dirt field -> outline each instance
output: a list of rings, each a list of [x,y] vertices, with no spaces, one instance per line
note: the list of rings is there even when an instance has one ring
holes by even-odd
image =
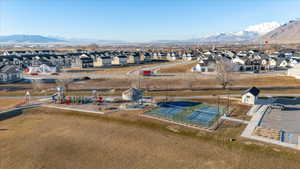
[[[149,122],[130,121],[113,118],[104,118],[94,115],[86,115],[70,112],[43,108],[28,111],[24,114],[17,117],[1,121],[0,126],[0,169],[60,169],[64,168],[81,169],[92,169],[97,168],[110,169],[141,169],[160,168],[164,169],[187,168],[211,169],[215,168],[230,169],[250,169],[265,168],[280,169],[284,168],[293,169],[298,169],[300,165],[300,153],[276,147],[272,148],[261,143],[257,143],[250,141],[229,142],[228,136],[234,137],[241,132],[243,126],[229,123],[225,123],[213,137],[212,134],[200,132],[184,132],[174,133],[167,129],[165,125]]]
[[[16,105],[21,103],[25,101],[24,99],[16,99],[4,98],[6,99],[0,98],[0,111],[14,107]]]
[[[158,71],[158,73],[186,73],[191,72],[191,69],[196,66],[197,63],[195,62],[196,63],[185,64],[181,64],[174,66],[166,68],[163,68]]]

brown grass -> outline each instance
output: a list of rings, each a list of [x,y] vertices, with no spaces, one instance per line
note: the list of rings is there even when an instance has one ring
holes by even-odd
[[[285,168],[294,169],[298,169],[300,165],[300,153],[278,147],[268,146],[250,141],[246,141],[237,137],[245,126],[238,124],[226,122],[222,125],[216,133],[211,133],[191,131],[186,131],[179,128],[180,133],[174,133],[168,130],[166,125],[139,120],[135,121],[123,120],[119,118],[113,118],[96,115],[90,115],[44,108],[29,110],[24,114],[15,118],[6,120],[0,123],[0,135],[1,139],[0,146],[0,168],[11,169],[24,169],[41,168],[45,169],[64,168],[70,168],[75,169],[84,168],[127,169],[125,168],[136,169],[162,168],[166,169],[183,168],[199,168],[208,169],[212,168],[233,169],[250,169],[265,168],[280,169]],[[237,138],[236,142],[230,142],[228,138]]]
[[[170,67],[160,69],[158,72],[159,73],[186,73],[191,72],[191,69],[195,66],[196,66],[197,63],[192,63],[188,64],[181,64]]]
[[[26,100],[22,99],[18,99],[14,98],[13,99],[11,98],[7,98],[3,99],[5,98],[0,98],[0,111],[7,109],[12,108],[16,105],[24,102]]]
[[[90,71],[92,72],[84,73],[87,75],[95,73],[118,73],[131,71],[137,69],[143,68],[144,67],[160,65],[169,64],[169,62],[164,62],[160,63],[151,63],[147,64],[133,65],[128,65],[121,67],[102,68],[68,68],[63,70],[69,71],[70,70]],[[77,73],[81,73],[83,72],[79,72]]]
[[[275,86],[300,86],[300,80],[292,77],[286,76],[273,76],[265,77],[261,76],[263,77],[253,77],[245,79],[241,79],[234,81],[234,85],[239,86],[250,86],[252,85],[264,87],[262,86],[270,86],[268,87]]]

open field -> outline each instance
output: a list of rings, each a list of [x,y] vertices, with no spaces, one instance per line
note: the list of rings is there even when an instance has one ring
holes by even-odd
[[[158,73],[186,73],[191,72],[191,69],[195,66],[196,66],[197,63],[195,61],[194,63],[184,64],[179,64],[171,67],[163,68],[158,71]]]
[[[5,98],[0,98],[0,111],[7,109],[12,108],[16,105],[21,103],[25,101],[24,99],[17,99],[13,98],[15,99],[9,98],[7,98],[3,99]]]
[[[80,168],[91,169],[95,168],[116,169],[136,168],[137,169],[162,168],[166,169],[183,168],[199,168],[208,169],[212,168],[233,169],[250,169],[265,168],[280,169],[285,168],[294,169],[298,169],[300,165],[300,153],[273,146],[241,139],[238,136],[244,127],[243,125],[226,122],[214,133],[209,133],[191,130],[184,130],[179,127],[177,132],[171,132],[166,124],[159,123],[137,118],[136,120],[127,120],[131,115],[124,113],[118,117],[114,116],[105,117],[98,115],[90,115],[52,109],[37,109],[27,110],[25,114],[6,120],[0,122],[0,135],[1,139],[0,146],[0,168],[11,169],[24,169],[41,168],[45,169],[66,168],[78,169]],[[236,142],[230,142],[228,138],[237,138]]]
[[[146,91],[153,91],[151,92],[145,92],[152,96],[169,95],[176,95],[180,96],[189,95],[210,95],[214,94],[218,95],[223,94],[240,94],[244,91],[238,88],[248,88],[254,86],[261,88],[269,88],[267,89],[262,89],[263,94],[269,93],[274,94],[280,93],[285,94],[300,94],[300,80],[286,76],[281,76],[247,75],[247,78],[236,75],[231,86],[228,87],[233,89],[231,90],[221,90],[221,87],[213,75],[205,77],[193,75],[194,76],[183,78],[170,78],[162,79],[162,77],[142,77],[139,79],[134,80],[129,78],[121,78],[117,79],[111,78],[103,78],[74,82],[68,86],[73,93],[86,93],[90,94],[92,89],[96,89],[109,91],[113,88],[117,92],[104,92],[103,95],[111,95],[120,94],[121,91],[132,87],[140,87]],[[26,90],[31,91],[32,95],[46,95],[53,94],[56,89],[56,83],[39,84],[40,89],[33,91],[31,84],[4,84],[0,85],[0,96],[24,96]],[[155,90],[178,90],[173,92],[155,92]],[[279,89],[283,87],[290,87],[290,89]]]
[[[243,90],[221,90],[217,89],[219,90],[200,90],[196,91],[188,90],[166,91],[145,91],[144,94],[146,96],[200,96],[215,95],[217,98],[217,95],[240,95],[245,91]],[[292,95],[299,94],[300,96],[300,89],[273,89],[271,90],[261,90],[261,95]],[[4,91],[0,91],[0,97],[7,96],[25,96],[25,91],[12,91],[8,92]],[[100,95],[105,96],[121,96],[123,90],[110,90],[103,92],[99,92]],[[66,93],[66,94],[71,96],[76,95],[92,95],[92,90],[87,90],[89,91],[71,91]],[[40,92],[36,91],[32,91],[30,92],[32,96],[49,96],[55,93],[54,89],[53,91]]]

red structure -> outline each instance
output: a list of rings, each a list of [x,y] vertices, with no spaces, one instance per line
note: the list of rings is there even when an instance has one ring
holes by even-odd
[[[146,76],[151,76],[152,75],[152,71],[150,70],[142,70],[141,73],[141,75]]]

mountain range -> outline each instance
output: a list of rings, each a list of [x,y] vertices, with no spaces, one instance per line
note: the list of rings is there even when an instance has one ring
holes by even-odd
[[[206,43],[228,43],[245,42],[257,39],[262,36],[271,31],[281,26],[281,24],[277,22],[268,22],[256,25],[247,27],[246,29],[238,32],[220,33],[213,34],[211,35],[203,36],[199,38],[191,39],[183,41],[185,42]],[[173,42],[169,41],[165,40],[166,41],[158,41],[161,42]],[[178,42],[179,41],[172,41],[174,42]]]
[[[64,40],[55,38],[40,36],[42,35],[9,35],[7,36],[0,36],[0,43],[58,43],[67,42]]]
[[[300,43],[300,20],[293,20],[283,24],[283,25],[277,22],[268,22],[256,25],[250,26],[243,30],[242,31],[225,33],[218,33],[197,38],[185,40],[163,40],[153,41],[149,43],[261,43],[262,41],[272,43]],[[0,43],[61,43],[84,44],[96,43],[99,44],[118,44],[129,43],[125,41],[109,40],[87,39],[77,39],[75,38],[69,39],[57,37],[48,37],[37,35],[11,35],[7,36],[0,36]]]
[[[289,23],[284,24],[276,29],[275,29],[271,31],[259,38],[262,42],[263,41],[273,44],[287,44],[296,43],[300,43],[300,20],[298,19],[299,20],[294,20],[287,22]]]
[[[36,44],[43,43],[59,43],[78,44],[92,44],[90,43],[105,44],[109,43],[111,44],[122,43],[126,43],[125,41],[111,40],[107,40],[89,39],[84,39],[70,38],[70,39],[58,37],[47,37],[39,35],[10,35],[6,36],[0,36],[0,43],[6,43],[10,44],[25,43],[23,44],[30,43],[38,43]]]

